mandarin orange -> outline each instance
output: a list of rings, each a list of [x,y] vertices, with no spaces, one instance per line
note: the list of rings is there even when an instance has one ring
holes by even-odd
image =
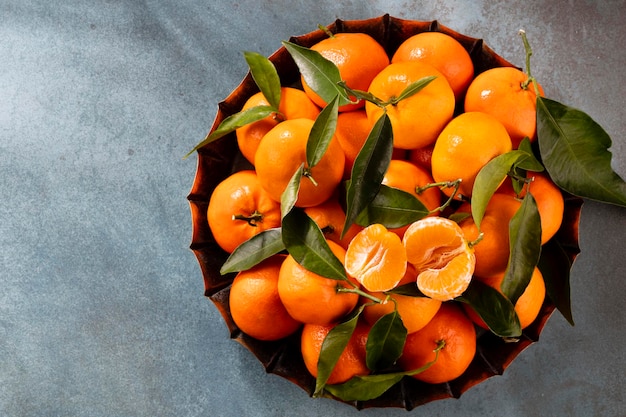
[[[280,205],[274,200],[269,195],[262,187],[255,172],[251,170],[242,170],[231,175],[217,185],[210,198],[207,213],[208,223],[214,238],[221,248],[230,253],[242,243],[262,231],[280,226],[281,222]]]

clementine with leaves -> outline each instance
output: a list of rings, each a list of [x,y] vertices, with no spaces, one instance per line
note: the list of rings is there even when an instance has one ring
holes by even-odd
[[[280,298],[290,315],[295,319],[304,323],[322,324],[326,325],[337,321],[352,311],[358,302],[359,297],[356,293],[348,292],[340,292],[340,288],[354,288],[350,283],[324,277],[308,270],[298,263],[292,256],[288,255],[281,267],[278,282],[278,291]],[[343,260],[345,255],[345,249],[332,241],[328,241],[328,245],[339,260]]]
[[[320,110],[309,98],[302,90],[290,87],[283,87],[279,90],[281,92],[278,112],[271,115],[261,120],[244,125],[236,130],[237,143],[243,155],[250,163],[254,164],[256,151],[263,136],[272,128],[282,121],[292,119],[303,118],[315,120],[318,115]],[[261,106],[269,106],[270,104],[261,91],[250,97],[243,106],[242,111],[245,111],[254,107]]]
[[[373,103],[368,101],[364,106],[372,126],[386,112],[390,119],[393,131],[394,147],[402,149],[412,149],[424,147],[434,142],[441,131],[452,118],[455,107],[455,100],[454,93],[444,75],[432,66],[422,62],[408,62],[391,63],[372,80],[368,91],[384,103],[383,105]],[[406,88],[427,77],[435,77],[432,81],[416,93],[400,100],[398,99]]]
[[[539,213],[541,222],[541,244],[547,243],[557,232],[560,228],[563,220],[564,212],[564,200],[562,192],[546,174],[541,172],[533,173],[528,172],[527,176],[530,181],[524,185],[521,192],[516,196],[523,199],[528,190],[535,199]],[[506,181],[498,190],[498,192],[513,195],[515,194],[510,181]]]
[[[367,366],[366,361],[366,346],[369,327],[362,323],[358,323],[348,342],[346,347],[340,356],[327,381],[328,384],[339,384],[347,381],[351,378],[358,375],[368,375],[370,371]],[[301,338],[301,351],[304,362],[307,369],[312,376],[317,377],[318,373],[318,362],[324,340],[330,331],[334,328],[336,324],[332,323],[327,325],[307,324],[303,326]]]
[[[545,283],[541,271],[537,268],[535,268],[526,288],[517,300],[514,306],[515,310],[520,322],[520,327],[524,329],[534,322],[538,315],[545,299],[546,293]],[[476,278],[502,293],[501,286],[504,279],[504,273],[490,277],[484,278]],[[488,329],[487,325],[473,309],[466,304],[462,304],[471,320],[482,328]]]
[[[259,181],[263,187],[275,201],[280,201],[283,192],[294,174],[302,164],[306,164],[306,154],[307,142],[315,121],[303,118],[287,120],[275,126],[262,139],[255,156],[255,166]],[[345,156],[337,140],[334,137],[320,161],[314,167],[310,168],[305,165],[305,172],[300,182],[300,189],[296,206],[301,207],[311,207],[322,203],[332,196],[342,179],[344,170]]]
[[[319,205],[305,208],[305,212],[319,227],[327,240],[331,240],[339,244],[346,250],[352,238],[363,228],[355,224],[351,225],[347,232],[343,233],[344,224],[346,215],[337,198],[333,196]]]
[[[479,231],[471,215],[459,223],[466,239],[471,242],[475,242],[473,248],[476,259],[475,275],[479,277],[489,277],[503,272],[507,266],[510,252],[509,231],[509,223],[521,205],[521,201],[510,195],[495,193],[487,205],[484,216],[481,222]],[[471,207],[467,202],[458,208],[457,213],[471,213]]]
[[[368,323],[372,325],[383,316],[397,310],[408,333],[412,333],[421,329],[428,324],[440,308],[442,302],[428,297],[420,297],[398,294],[392,294],[388,296],[380,292],[375,292],[370,294],[384,302],[380,303],[373,303],[366,299],[361,300],[368,305],[363,309],[363,316]]]
[[[350,89],[366,91],[374,77],[389,64],[389,58],[383,47],[372,37],[364,33],[337,33],[311,46],[311,50],[318,52],[321,56],[334,63],[338,69],[341,78]],[[314,91],[308,85],[302,78],[303,89],[319,107],[325,107],[327,103]],[[360,101],[356,103],[345,104],[339,107],[340,112],[363,108],[364,102]]]

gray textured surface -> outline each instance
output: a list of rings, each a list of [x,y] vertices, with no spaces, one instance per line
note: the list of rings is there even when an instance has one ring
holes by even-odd
[[[587,111],[613,136],[614,168],[626,177],[626,120],[622,103],[626,96],[625,1],[451,1],[429,2],[391,1],[240,1],[227,5],[198,0],[172,1],[129,0],[77,1],[2,0],[0,8],[0,286],[0,416],[324,416],[328,415],[403,416],[405,410],[356,410],[334,401],[310,399],[301,389],[274,375],[266,375],[252,355],[230,339],[217,311],[204,297],[200,271],[190,249],[190,216],[186,199],[195,171],[195,158],[183,161],[182,156],[206,134],[213,120],[217,105],[239,82],[246,72],[241,50],[253,50],[268,55],[290,36],[308,32],[339,17],[349,19],[373,17],[386,13],[402,18],[438,21],[470,36],[481,37],[504,57],[522,66],[524,53],[516,31],[525,28],[534,47],[534,72],[551,97]],[[437,401],[412,411],[417,416],[626,416],[623,382],[626,378],[624,299],[626,210],[587,201],[583,211],[580,240],[583,251],[572,272],[572,294],[576,327],[570,327],[558,313],[549,320],[539,343],[526,350],[505,373],[471,389],[458,400]]]

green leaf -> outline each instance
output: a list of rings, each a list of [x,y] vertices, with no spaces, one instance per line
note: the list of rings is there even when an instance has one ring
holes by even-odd
[[[355,160],[346,193],[346,216],[343,231],[347,231],[359,215],[376,196],[389,165],[393,150],[393,136],[389,116],[385,112],[376,122]]]
[[[378,192],[374,198],[358,216],[355,223],[365,227],[371,224],[378,223],[385,225],[388,228],[398,228],[404,226],[427,216],[430,212],[419,199],[414,195],[402,190],[381,184]]]
[[[337,66],[333,62],[325,58],[318,52],[284,40],[282,43],[296,63],[304,80],[309,87],[314,91],[327,103],[333,100],[335,96],[339,96],[339,105],[349,104],[351,102],[344,88],[341,87],[337,84],[342,80]]]
[[[282,221],[282,237],[286,248],[290,255],[301,265],[308,270],[324,277],[339,280],[347,280],[347,276],[342,263],[334,254],[330,248],[322,232],[317,224],[301,209],[295,208],[285,215]]]
[[[544,245],[538,265],[544,279],[547,294],[563,317],[573,326],[574,322],[571,308],[570,289],[570,272],[572,265],[567,254],[559,242],[554,239],[552,239]]]
[[[373,371],[379,371],[387,368],[394,364],[402,353],[407,335],[407,331],[396,308],[394,311],[381,317],[372,327],[369,333],[366,345],[366,363],[368,368]]]
[[[230,255],[219,271],[223,275],[228,273],[246,270],[256,265],[266,259],[280,252],[285,249],[283,242],[280,228],[272,228],[264,231],[252,237],[238,246]]]
[[[414,95],[418,93],[435,79],[438,78],[435,76],[427,76],[422,78],[410,84],[396,97],[389,101],[391,105],[395,105],[399,102]]]
[[[346,401],[366,401],[377,398],[383,394],[390,388],[400,381],[405,376],[411,376],[423,372],[435,363],[438,359],[439,354],[444,345],[444,342],[440,342],[435,350],[435,359],[427,363],[423,366],[414,370],[403,372],[398,372],[360,376],[355,376],[343,384],[329,385],[325,387],[327,391],[336,397]]]
[[[361,313],[365,305],[361,305],[349,319],[333,327],[326,336],[322,344],[317,366],[318,376],[317,374],[314,396],[320,395],[325,386],[327,381],[342,353],[346,347],[357,325]]]
[[[328,385],[324,388],[331,394],[345,401],[366,401],[380,397],[384,393],[397,383],[405,376],[405,372],[398,372],[394,373],[361,376],[356,376],[342,384],[332,385]]]
[[[532,144],[528,138],[529,137],[525,137],[518,146],[518,150],[528,153],[528,157],[517,162],[516,167],[526,171],[543,172],[545,169],[541,162],[536,158],[532,146]]]
[[[251,123],[261,120],[277,111],[272,106],[256,106],[251,108],[234,114],[224,119],[216,129],[212,132],[201,142],[192,149],[185,157],[187,157],[197,150],[210,143],[234,131],[239,128]]]
[[[537,264],[541,253],[541,226],[540,217],[536,203],[531,193],[527,193],[522,202],[520,207],[512,218],[509,225],[510,253],[507,269],[501,285],[501,290],[509,299],[514,305],[526,288]]]
[[[521,150],[514,150],[509,152],[499,155],[484,165],[478,173],[475,180],[472,191],[472,200],[471,209],[474,222],[479,229],[483,217],[487,206],[491,198],[508,174],[516,165],[529,159],[535,159],[533,155]]]
[[[279,107],[281,96],[281,84],[279,76],[273,63],[267,57],[255,52],[243,52],[244,56],[249,66],[252,77],[259,89],[270,105],[277,110]]]
[[[495,289],[477,280],[472,280],[469,286],[462,296],[456,298],[456,300],[469,304],[482,319],[493,333],[500,337],[513,338],[520,337],[522,331],[518,317],[515,311],[514,306],[508,298]]]
[[[335,133],[338,115],[338,96],[335,96],[322,110],[317,117],[313,125],[307,142],[306,153],[307,164],[309,169],[313,168],[323,157]]]
[[[299,192],[301,180],[304,170],[304,164],[301,164],[297,170],[294,173],[287,185],[285,189],[281,195],[281,218],[284,218],[292,209],[296,204]]]
[[[553,181],[562,189],[577,196],[626,207],[626,183],[611,167],[611,153],[608,149],[612,146],[611,138],[591,117],[581,111],[546,98],[537,97],[537,131],[540,153],[544,164]]]

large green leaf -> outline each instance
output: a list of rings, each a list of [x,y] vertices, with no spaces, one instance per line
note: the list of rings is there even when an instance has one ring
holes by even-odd
[[[626,207],[626,182],[611,168],[611,139],[601,126],[584,112],[549,99],[537,97],[537,132],[540,152],[542,160],[553,181],[560,187],[569,193],[582,197]]]
[[[539,259],[541,251],[541,222],[539,212],[535,200],[531,194],[527,192],[520,207],[511,220],[509,226],[510,254],[507,269],[501,285],[501,290],[510,300],[514,305],[527,287]]]
[[[385,112],[375,123],[366,140],[355,160],[346,193],[346,217],[343,231],[347,231],[354,222],[359,214],[367,207],[377,194],[390,162],[393,150],[393,135],[389,117]]]
[[[250,72],[253,79],[261,92],[268,102],[273,108],[278,109],[279,107],[281,96],[281,84],[279,76],[273,63],[267,58],[259,53],[247,51],[243,53],[250,69]]]
[[[282,234],[283,242],[290,255],[301,265],[308,270],[324,277],[339,280],[347,280],[347,276],[342,263],[334,254],[330,248],[322,232],[317,224],[301,209],[295,208],[285,215],[282,220]]]
[[[322,393],[327,381],[342,353],[345,349],[357,325],[361,313],[365,305],[361,305],[347,320],[333,327],[326,336],[322,344],[317,366],[317,374],[314,396],[318,396]]]
[[[420,219],[428,215],[429,211],[419,199],[414,195],[402,190],[381,184],[379,191],[374,198],[358,216],[355,223],[365,227],[378,222],[388,228],[398,228],[404,226]]]
[[[364,376],[355,376],[343,384],[329,385],[325,387],[327,391],[336,397],[346,401],[365,401],[378,398],[390,388],[400,381],[405,376],[411,376],[423,372],[435,363],[438,359],[441,349],[445,346],[445,342],[440,341],[435,350],[435,359],[418,368],[410,371],[366,375]]]
[[[219,271],[223,275],[232,272],[237,272],[249,269],[267,258],[280,252],[285,249],[283,242],[280,228],[272,228],[264,231],[256,235],[239,245],[230,255]]]
[[[304,167],[303,162],[294,173],[288,183],[285,189],[281,195],[281,218],[284,218],[292,209],[296,204],[299,192],[301,181],[303,175]]]
[[[532,166],[530,161],[536,161],[534,154],[521,150],[513,150],[494,158],[481,168],[476,177],[472,191],[472,200],[471,209],[474,222],[479,228],[487,206],[491,198],[508,174],[517,166],[521,164]]]
[[[479,281],[474,279],[462,296],[456,298],[455,300],[469,304],[482,319],[493,333],[501,337],[514,338],[521,336],[521,326],[513,305],[509,299],[495,289]]]
[[[277,111],[276,109],[271,106],[256,106],[251,108],[234,114],[224,119],[216,129],[212,132],[202,141],[191,150],[185,157],[187,157],[197,150],[210,143],[234,131],[239,128],[251,123],[261,120]]]
[[[306,153],[307,164],[309,169],[313,168],[321,160],[334,136],[336,128],[338,115],[338,96],[335,96],[322,110],[317,117],[313,125],[307,142]]]
[[[294,60],[299,69],[302,76],[307,85],[314,91],[327,103],[339,95],[339,105],[349,104],[351,102],[344,88],[340,87],[341,77],[337,66],[331,61],[325,58],[318,52],[291,42],[283,41],[282,43]]]
[[[366,345],[366,363],[368,368],[373,371],[378,371],[386,369],[395,363],[402,353],[407,335],[407,331],[397,310],[395,308],[394,311],[381,317],[372,327],[369,333]]]

